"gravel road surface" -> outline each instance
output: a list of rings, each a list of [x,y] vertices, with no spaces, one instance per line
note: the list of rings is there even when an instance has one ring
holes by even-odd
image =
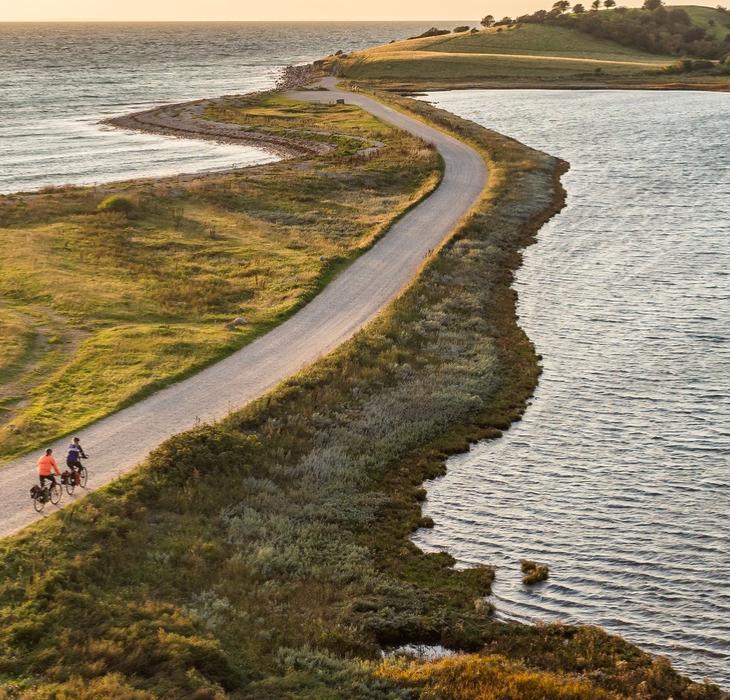
[[[337,98],[359,106],[387,122],[434,144],[444,159],[445,173],[439,188],[396,223],[374,246],[332,281],[320,294],[287,321],[234,354],[191,377],[162,390],[137,403],[79,431],[84,448],[90,454],[88,490],[101,487],[138,465],[154,448],[173,435],[191,428],[198,422],[212,422],[255,399],[344,342],[371,320],[414,278],[428,253],[447,239],[461,218],[475,205],[487,183],[488,175],[483,158],[469,146],[365,95],[337,90],[333,79],[324,82],[329,91],[304,91],[289,94],[305,101],[334,102]],[[28,492],[35,479],[35,463],[43,447],[37,453],[9,462],[2,468],[3,484],[0,494],[0,535],[8,536],[58,508],[48,503],[43,515],[35,514]],[[68,438],[51,445],[60,465],[64,462]],[[71,497],[64,493],[61,507],[80,497],[79,490]]]

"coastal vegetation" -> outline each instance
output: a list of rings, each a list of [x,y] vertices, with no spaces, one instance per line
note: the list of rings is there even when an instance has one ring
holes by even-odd
[[[531,585],[548,579],[549,575],[549,567],[544,564],[540,564],[531,560],[522,559],[520,562],[523,575],[523,583],[527,585]]]
[[[612,7],[602,11],[597,11],[603,3],[597,0],[593,12],[578,12],[565,10],[567,3],[558,1],[550,10],[542,10],[517,18],[515,22],[574,29],[584,34],[650,53],[710,59],[720,59],[730,52],[730,14],[722,8],[665,6],[661,0],[647,0],[642,8]]]
[[[611,8],[575,13],[568,2],[559,2],[552,8],[514,19],[507,17],[497,21],[490,14],[482,20],[483,30],[467,33],[441,33],[393,43],[339,57],[328,57],[325,66],[335,74],[388,90],[399,91],[477,87],[492,88],[512,87],[599,88],[686,88],[730,90],[730,75],[722,61],[730,49],[727,37],[728,13],[720,9],[693,7],[642,9]],[[691,63],[678,63],[679,57]],[[710,58],[712,63],[698,63]]]
[[[221,423],[203,426],[169,440],[139,469],[0,544],[0,678],[5,698],[133,698],[438,698],[622,698],[715,700],[723,696],[717,688],[684,680],[666,663],[594,627],[527,626],[497,622],[485,597],[495,574],[490,567],[456,570],[449,554],[424,554],[407,538],[421,521],[422,480],[444,472],[444,458],[478,438],[496,437],[522,414],[540,372],[533,346],[517,324],[512,278],[521,253],[542,223],[563,205],[559,179],[564,163],[422,103],[391,97],[390,103],[455,134],[478,148],[490,165],[490,185],[477,209],[407,291],[374,322],[331,355]],[[382,658],[382,651],[406,643],[439,644],[464,654],[436,661]]]
[[[68,187],[2,196],[0,205],[0,458],[12,455],[90,423],[149,392],[235,350],[278,323],[319,290],[343,266],[382,234],[392,220],[432,189],[439,179],[440,162],[434,151],[413,137],[393,129],[353,106],[300,104],[272,94],[209,103],[206,118],[277,132],[317,146],[320,153],[229,173],[115,183],[97,187]]]

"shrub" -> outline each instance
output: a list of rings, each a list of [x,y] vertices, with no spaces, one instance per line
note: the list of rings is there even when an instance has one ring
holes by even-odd
[[[547,565],[537,563],[531,560],[521,559],[521,568],[523,575],[523,584],[530,585],[546,580],[549,576],[549,569]]]
[[[467,25],[461,25],[453,29],[453,33],[463,33],[469,31],[470,27]]]
[[[111,195],[100,202],[97,208],[98,211],[103,212],[110,212],[122,214],[129,217],[135,210],[135,203],[130,199],[120,195]]]
[[[703,71],[711,71],[715,69],[715,64],[711,61],[700,59],[690,59],[686,58],[678,61],[664,69],[667,73],[680,74]]]
[[[549,698],[564,700],[587,700],[612,699],[616,696],[595,686],[587,679],[528,668],[521,663],[512,661],[498,655],[481,656],[473,655],[463,655],[444,658],[431,662],[403,659],[385,659],[376,672],[380,678],[398,682],[407,687],[417,687],[420,691],[419,697],[425,700],[448,697],[457,700],[497,700],[501,698],[520,698],[534,700]]]
[[[445,35],[451,33],[450,30],[444,29],[439,29],[436,27],[432,27],[420,35],[411,37],[408,39],[415,39],[432,37]]]
[[[686,55],[709,59],[719,59],[726,51],[726,45],[703,27],[694,25],[688,13],[682,8],[664,8],[662,0],[647,0],[642,8],[619,8],[610,12],[586,12],[582,3],[575,6],[571,14],[542,10],[520,17],[520,21],[528,23],[545,23],[567,27],[644,51],[657,54]]]

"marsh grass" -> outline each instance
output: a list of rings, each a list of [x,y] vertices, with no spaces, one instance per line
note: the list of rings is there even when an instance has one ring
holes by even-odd
[[[252,120],[254,129],[276,121],[285,107],[288,134],[308,139],[313,124],[319,125],[319,138],[336,140],[335,151],[320,157],[299,158],[228,174],[120,183],[98,188],[66,187],[35,194],[17,194],[0,198],[0,328],[1,332],[0,397],[7,405],[0,415],[0,458],[10,456],[78,428],[212,362],[249,342],[296,310],[387,229],[390,222],[437,185],[441,165],[435,152],[417,139],[390,128],[355,107],[336,108],[325,118],[329,106],[309,105],[264,95],[227,106],[217,120]],[[384,144],[367,159],[352,156],[364,143],[344,137],[348,133]],[[242,329],[228,330],[225,323],[242,315],[250,322]],[[59,330],[53,333],[39,330],[49,323]],[[46,340],[54,335],[62,340],[51,346]]]
[[[524,247],[544,220],[562,206],[559,162],[424,104],[392,99],[394,104],[472,141],[491,162],[490,189],[480,207],[405,293],[363,331],[331,355],[220,424],[198,428],[164,443],[141,468],[0,545],[0,673],[8,698],[315,698],[398,699],[443,696],[449,683],[466,697],[482,697],[491,683],[514,692],[501,697],[565,697],[720,698],[718,689],[693,684],[630,644],[594,628],[507,625],[493,620],[484,598],[495,574],[487,567],[457,571],[449,554],[423,554],[407,537],[421,523],[422,481],[443,472],[445,456],[481,437],[497,435],[522,413],[540,373],[533,347],[516,323],[511,279]],[[382,647],[407,643],[441,644],[449,648],[486,654],[430,664],[381,661]]]
[[[538,563],[527,559],[522,559],[520,562],[523,575],[523,583],[526,585],[530,585],[547,580],[549,576],[549,568],[547,565]]]

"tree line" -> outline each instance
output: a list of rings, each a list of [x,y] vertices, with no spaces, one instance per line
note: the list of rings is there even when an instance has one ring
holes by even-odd
[[[557,0],[549,10],[542,10],[515,18],[505,17],[498,21],[491,15],[485,16],[480,23],[485,27],[509,26],[519,23],[548,24],[575,29],[591,35],[651,53],[681,56],[691,56],[707,59],[721,59],[730,52],[730,33],[721,41],[715,32],[715,21],[711,20],[709,30],[694,24],[686,11],[680,8],[666,8],[662,0],[645,0],[642,8],[617,7],[616,0],[593,0],[588,10],[583,3],[572,4],[567,0]],[[718,10],[724,19],[719,22],[730,28],[730,12],[724,7],[718,6]],[[598,12],[602,7],[612,12]]]

